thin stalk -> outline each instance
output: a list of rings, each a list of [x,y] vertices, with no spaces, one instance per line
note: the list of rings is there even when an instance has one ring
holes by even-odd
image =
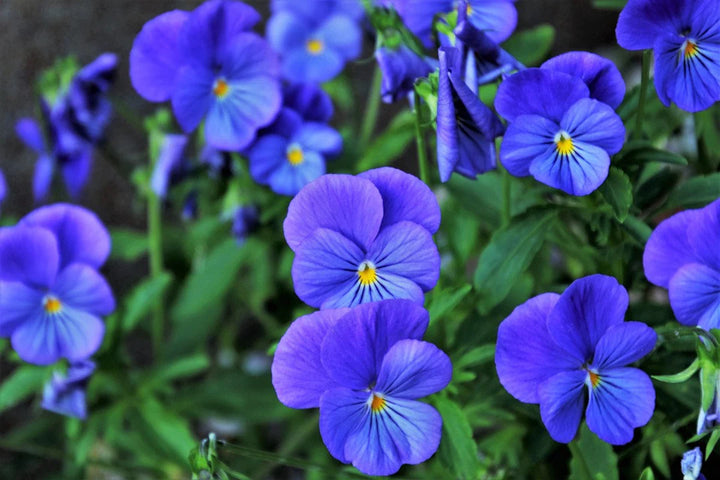
[[[374,71],[370,90],[368,94],[365,110],[365,115],[361,127],[359,139],[360,146],[364,149],[371,138],[377,121],[381,97],[382,75],[381,69],[376,65]]]
[[[426,145],[423,127],[423,120],[421,98],[418,93],[414,90],[415,125],[416,141],[418,159],[418,163],[420,179],[426,184],[428,184],[427,164]]]
[[[581,471],[580,474],[583,479],[589,480],[593,480],[593,476],[585,459],[580,450],[578,446],[577,440],[572,440],[568,445],[570,451],[573,457],[576,458],[580,466]]]
[[[305,443],[310,435],[317,430],[319,415],[316,414],[309,417],[281,443],[277,451],[278,457],[286,457],[290,455],[299,447]],[[270,463],[258,469],[251,477],[254,478],[264,478],[270,473],[277,464],[275,463]]]
[[[634,135],[637,136],[642,137],[642,130],[647,92],[650,76],[650,67],[652,52],[651,50],[646,50],[643,52],[642,63],[642,71],[639,101],[636,114],[636,122]]]
[[[147,225],[149,266],[151,278],[157,278],[163,274],[162,220],[161,201],[148,184],[147,193],[148,197],[147,204]],[[165,309],[163,295],[157,295],[154,301],[152,320],[152,338],[154,355],[159,356],[163,346]],[[160,147],[160,136],[150,133],[150,171],[152,171],[158,156]]]

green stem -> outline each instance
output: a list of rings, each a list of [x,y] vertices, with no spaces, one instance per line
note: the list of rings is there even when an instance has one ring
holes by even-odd
[[[371,138],[377,121],[381,97],[382,75],[380,68],[376,66],[374,72],[371,87],[369,92],[365,109],[365,115],[361,127],[359,140],[359,144],[362,149],[365,149],[367,144]]]
[[[162,220],[161,207],[161,201],[148,184],[147,193],[148,197],[147,206],[147,224],[148,246],[149,266],[151,278],[157,278],[163,274]],[[159,356],[163,346],[164,336],[164,325],[165,309],[163,295],[157,295],[154,302],[152,320],[152,339],[155,356]],[[150,171],[152,172],[158,156],[162,136],[150,133]]]
[[[418,93],[414,90],[415,120],[415,125],[416,141],[419,171],[420,179],[426,184],[428,184],[427,165],[426,145],[423,127],[422,109],[421,98]]]
[[[286,457],[292,454],[295,450],[306,442],[309,436],[316,432],[319,416],[316,414],[309,417],[281,443],[277,451],[278,457]],[[272,463],[262,467],[250,477],[252,478],[265,478],[274,468],[276,464]]]
[[[593,480],[593,476],[587,463],[578,446],[578,440],[573,440],[567,445],[573,457],[577,459],[579,465],[581,470],[580,475],[585,480]]]
[[[511,220],[512,215],[511,210],[511,196],[512,190],[511,177],[509,173],[505,168],[501,168],[502,172],[502,189],[503,193],[502,214],[502,226],[504,227],[509,225]]]
[[[646,100],[647,90],[650,74],[650,67],[652,51],[646,49],[643,53],[642,62],[642,71],[639,101],[636,114],[636,122],[634,135],[637,137],[643,137],[642,130],[644,116],[644,112]]]

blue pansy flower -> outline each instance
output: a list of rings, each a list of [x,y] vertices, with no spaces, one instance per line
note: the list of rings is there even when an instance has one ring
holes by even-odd
[[[186,176],[189,169],[189,162],[185,154],[185,150],[188,140],[188,136],[177,134],[167,134],[163,137],[163,141],[152,173],[150,185],[152,190],[159,198],[166,198],[169,189],[172,185],[177,183]]]
[[[461,51],[454,47],[441,47],[438,53],[440,64],[438,81],[437,114],[437,154],[441,181],[447,182],[454,171],[469,178],[473,178],[496,167],[496,159],[495,138],[503,134],[504,128],[498,117],[482,102],[474,91],[465,82]]]
[[[312,83],[287,83],[283,89],[283,106],[296,112],[305,122],[328,123],[334,114],[334,108],[330,96],[321,88],[317,85]]]
[[[294,195],[307,184],[325,173],[325,159],[338,154],[342,147],[342,137],[337,131],[325,124],[314,122],[304,122],[298,113],[288,108],[283,108],[274,123],[262,132],[259,138],[248,151],[250,173],[256,182],[269,186],[274,192],[284,195]]]
[[[500,381],[508,392],[522,402],[539,404],[542,420],[554,440],[568,444],[575,437],[585,409],[588,428],[604,441],[614,445],[627,444],[633,437],[633,430],[648,423],[654,411],[655,393],[650,378],[641,370],[627,366],[648,354],[654,347],[657,336],[651,328],[640,322],[623,322],[628,303],[628,293],[614,278],[602,275],[594,275],[574,281],[562,295],[547,293],[533,298],[516,308],[499,326],[495,363]],[[585,408],[586,390],[589,398]]]
[[[699,447],[695,447],[695,448],[684,453],[681,462],[681,471],[683,475],[683,480],[705,480],[705,476],[700,471],[702,467],[702,461],[703,457],[702,452]]]
[[[720,328],[720,251],[720,198],[702,209],[688,210],[676,214],[660,223],[653,232],[647,242],[643,257],[643,264],[646,277],[651,283],[668,289],[671,307],[678,321],[684,325],[701,327],[706,330]]]
[[[572,195],[582,196],[593,192],[606,180],[609,171],[610,156],[620,151],[625,139],[625,130],[621,119],[609,105],[590,97],[591,91],[581,77],[545,68],[534,68],[521,71],[511,76],[500,84],[495,101],[497,112],[510,122],[501,145],[500,158],[503,165],[512,175],[520,177],[531,175],[538,181]]]
[[[356,176],[333,174],[323,176],[304,187],[291,202],[284,223],[285,238],[295,253],[292,274],[296,295],[310,306],[321,308],[340,308],[386,299],[398,298],[409,299],[422,305],[425,292],[433,288],[439,277],[440,258],[432,236],[440,226],[440,209],[434,194],[425,184],[415,177],[394,168],[385,167],[368,171]]]
[[[284,78],[294,82],[322,82],[330,80],[340,73],[346,62],[356,58],[360,53],[362,45],[362,32],[356,18],[356,11],[343,9],[343,2],[326,0],[314,2],[274,2],[272,15],[267,23],[267,37],[269,41],[282,58],[282,73]]]
[[[71,82],[67,94],[67,100],[70,111],[70,117],[73,125],[80,135],[92,143],[96,143],[102,139],[106,127],[110,120],[112,112],[112,106],[106,94],[114,81],[117,69],[117,55],[110,53],[104,53],[95,60],[78,71]]]
[[[110,314],[116,306],[111,289],[97,270],[106,260],[110,251],[110,236],[100,220],[93,213],[83,208],[62,203],[38,209],[23,218],[16,226],[0,230],[0,336],[10,338],[13,347],[21,358],[27,362],[44,365],[65,358],[71,361],[84,360],[94,353],[100,345],[104,334],[104,325],[100,317]]]
[[[715,0],[629,0],[620,14],[616,30],[617,42],[624,48],[631,50],[653,49],[655,70],[654,82],[659,99],[668,107],[672,101],[681,109],[691,112],[704,110],[720,99],[720,3]]]
[[[428,459],[438,448],[442,427],[442,419],[436,410],[418,399],[442,390],[451,380],[452,366],[448,356],[432,344],[421,340],[429,321],[428,313],[420,306],[405,300],[389,300],[364,305],[351,309],[325,310],[299,318],[289,328],[278,344],[272,367],[272,380],[280,402],[292,408],[320,408],[320,431],[323,441],[332,455],[343,463],[351,463],[362,472],[371,475],[391,475],[398,471],[402,464],[418,464]]]
[[[63,374],[55,372],[51,380],[45,385],[43,393],[42,408],[63,415],[84,419],[87,417],[86,394],[86,388],[90,377],[95,370],[95,363],[89,360],[84,360],[69,365],[67,373]]]
[[[413,90],[415,80],[428,75],[433,69],[428,61],[413,51],[408,46],[400,44],[396,47],[382,46],[375,51],[375,58],[382,73],[381,96],[384,103],[391,103],[408,96]]]
[[[258,129],[269,124],[277,114],[281,101],[278,59],[269,44],[259,36],[248,31],[259,21],[260,16],[254,9],[240,2],[225,0],[210,0],[191,12],[175,10],[161,15],[147,22],[134,41],[130,56],[130,77],[135,90],[147,100],[158,102],[170,100],[178,122],[186,133],[193,131],[204,119],[206,141],[215,148],[227,150],[241,150],[252,141]]]

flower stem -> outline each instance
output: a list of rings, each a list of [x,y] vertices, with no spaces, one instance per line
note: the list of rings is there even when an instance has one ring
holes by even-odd
[[[147,193],[147,225],[149,268],[151,278],[156,278],[162,275],[164,270],[163,261],[162,230],[161,201],[148,184]],[[163,347],[165,307],[162,295],[157,295],[154,301],[152,320],[152,331],[153,351],[157,358]],[[152,172],[158,157],[162,139],[162,135],[158,135],[151,132],[149,138],[150,172]]]
[[[579,448],[578,443],[578,439],[572,441],[567,445],[572,455],[577,461],[580,467],[580,478],[583,480],[593,480],[593,476],[590,470],[585,458]]]
[[[426,145],[423,127],[423,120],[421,98],[418,93],[414,90],[415,125],[416,141],[417,149],[418,163],[420,179],[425,183],[428,184],[427,166]]]
[[[643,52],[642,63],[642,71],[639,100],[636,115],[635,136],[643,137],[642,131],[646,98],[648,84],[649,82],[650,65],[652,52],[651,50],[646,50]]]
[[[373,133],[377,120],[381,97],[382,72],[378,66],[376,66],[373,75],[371,87],[369,92],[365,109],[365,113],[361,127],[359,140],[359,144],[362,149],[365,149]]]

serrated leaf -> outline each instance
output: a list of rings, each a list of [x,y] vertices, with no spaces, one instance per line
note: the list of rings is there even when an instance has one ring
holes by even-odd
[[[690,378],[696,373],[699,368],[699,360],[696,358],[687,368],[680,372],[675,374],[669,375],[652,375],[652,378],[655,380],[666,383],[682,383],[686,381]]]
[[[623,222],[627,216],[633,201],[632,186],[631,182],[627,175],[621,170],[611,166],[608,177],[604,183],[600,186],[599,191],[608,203],[613,209],[614,214],[618,221]]]
[[[156,277],[146,279],[135,287],[129,295],[125,303],[125,312],[122,318],[122,327],[125,332],[132,330],[145,316],[149,315],[155,304],[156,299],[164,294],[171,284],[173,279],[171,273],[165,272]]]
[[[720,173],[716,173],[692,178],[675,188],[668,198],[667,205],[668,208],[702,208],[720,197]]]
[[[544,243],[545,234],[551,227],[557,216],[557,212],[535,212],[516,219],[506,228],[495,233],[479,258],[479,263],[474,278],[475,286],[479,296],[478,307],[481,313],[486,313],[504,299],[510,291],[515,281],[527,268]]]
[[[542,24],[530,29],[517,32],[503,44],[503,47],[520,62],[528,66],[539,65],[549,54],[555,39],[555,29],[550,25],[546,24]]]
[[[574,450],[570,465],[570,480],[586,480],[585,469],[589,470],[592,480],[598,480],[603,477],[606,480],[618,480],[619,476],[617,464],[618,460],[611,446],[603,441],[583,424],[581,427],[579,435],[575,441],[577,448],[576,450],[583,458],[577,458]]]
[[[0,412],[14,406],[34,394],[40,392],[48,376],[47,370],[40,367],[28,365],[19,366],[0,386]]]
[[[472,430],[465,414],[456,403],[446,398],[439,397],[433,402],[443,418],[443,431],[441,443],[439,449],[439,457],[444,466],[452,472],[455,478],[471,480],[475,479],[479,465],[476,444],[472,437]]]

